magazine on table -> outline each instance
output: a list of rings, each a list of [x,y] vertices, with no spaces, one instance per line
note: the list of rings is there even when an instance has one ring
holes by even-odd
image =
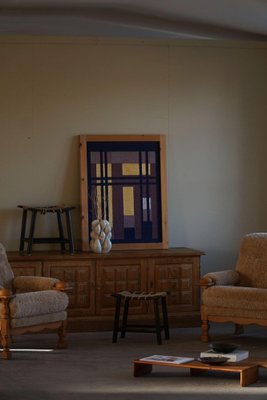
[[[186,357],[175,356],[159,355],[151,355],[153,356],[144,357],[139,360],[144,361],[150,361],[162,363],[162,362],[166,363],[175,364],[179,364],[186,363],[190,362],[194,360],[194,358]]]
[[[228,361],[231,362],[236,362],[241,361],[248,358],[249,356],[249,351],[245,350],[235,350],[229,353],[222,353],[214,352],[216,351],[210,349],[210,350],[205,351],[200,353],[200,357],[223,357],[221,356],[228,358]]]

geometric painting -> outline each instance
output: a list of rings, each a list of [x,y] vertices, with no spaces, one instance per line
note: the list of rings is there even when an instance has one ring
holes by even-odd
[[[167,222],[166,217],[166,180],[165,141],[163,135],[81,135],[80,139],[81,149],[81,187],[82,223],[82,236],[83,250],[89,249],[90,231],[91,222],[96,219],[105,219],[109,221],[112,231],[112,244],[114,249],[119,248],[164,248],[168,247],[166,235]]]

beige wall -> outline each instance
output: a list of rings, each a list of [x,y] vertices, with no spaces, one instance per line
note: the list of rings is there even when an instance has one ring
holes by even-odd
[[[17,250],[19,244],[21,212],[16,206],[20,204],[34,205],[79,204],[79,159],[78,134],[149,133],[165,133],[167,137],[169,220],[170,246],[185,246],[203,249],[207,254],[203,260],[203,271],[231,266],[235,260],[241,235],[253,231],[266,231],[267,223],[266,190],[267,104],[267,46],[248,43],[202,42],[114,41],[88,39],[18,38],[1,38],[0,43],[0,114],[1,126],[0,171],[1,194],[0,209],[0,239],[9,250]],[[39,235],[50,234],[55,222],[50,217],[42,219],[38,227]],[[75,238],[79,240],[79,211],[74,211]]]

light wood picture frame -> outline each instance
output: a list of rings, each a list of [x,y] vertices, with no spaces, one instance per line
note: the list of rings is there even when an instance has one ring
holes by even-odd
[[[166,152],[165,135],[138,135],[80,135],[80,187],[81,209],[81,251],[90,251],[90,227],[92,220],[97,218],[108,219],[112,227],[112,249],[123,250],[130,249],[168,249],[167,193]]]

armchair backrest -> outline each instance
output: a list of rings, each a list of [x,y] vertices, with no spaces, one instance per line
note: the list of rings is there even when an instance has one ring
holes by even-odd
[[[241,285],[246,286],[258,288],[267,288],[267,233],[253,233],[247,235],[242,239],[239,256],[236,267],[236,270],[240,273],[241,279]]]
[[[11,267],[8,261],[6,251],[3,245],[0,242],[0,287],[6,288],[7,289],[12,290],[12,282],[14,278],[14,275]]]

